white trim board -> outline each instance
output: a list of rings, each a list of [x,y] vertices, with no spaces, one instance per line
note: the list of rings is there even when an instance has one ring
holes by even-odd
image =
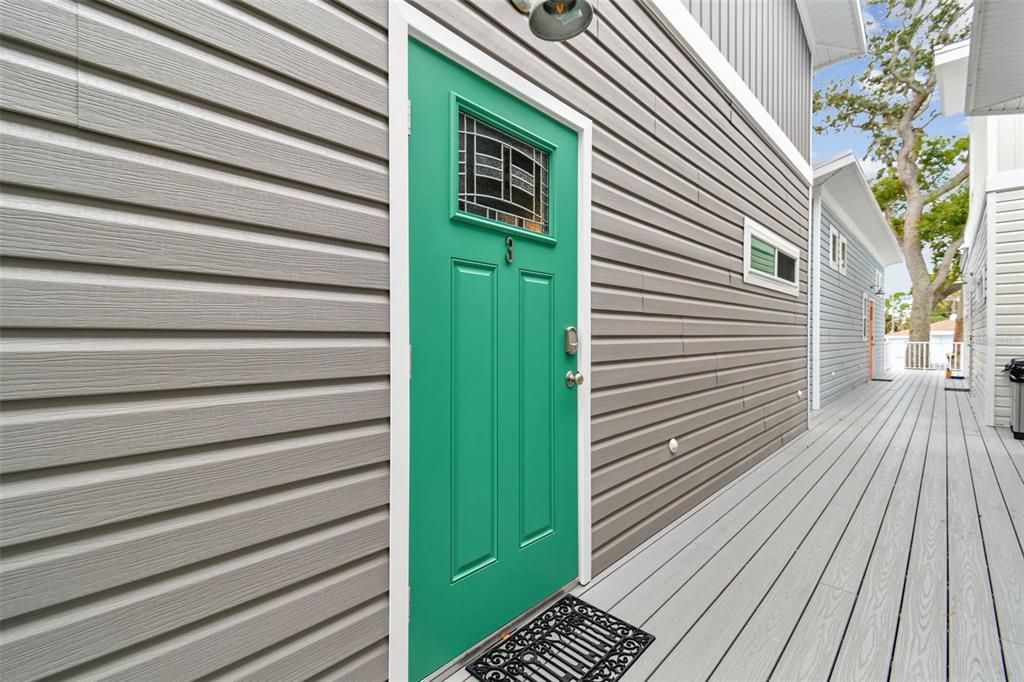
[[[655,14],[664,26],[670,30],[683,44],[690,48],[686,52],[699,61],[730,95],[736,104],[747,113],[754,123],[788,163],[810,185],[814,180],[811,166],[761,102],[695,19],[679,0],[642,0]]]
[[[591,408],[591,181],[593,128],[592,121],[402,0],[390,0],[388,46],[389,88],[389,125],[390,361],[391,378],[390,393],[389,632],[389,679],[402,680],[408,677],[410,458],[410,360],[408,128],[395,122],[405,121],[408,115],[408,40],[415,38],[579,133],[577,326],[581,342],[577,368],[587,379],[578,389],[578,520],[579,580],[582,585],[590,582],[592,567],[591,510]]]

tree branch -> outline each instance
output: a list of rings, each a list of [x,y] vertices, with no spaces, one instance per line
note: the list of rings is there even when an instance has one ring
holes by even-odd
[[[938,188],[927,194],[922,202],[926,205],[940,198],[949,192],[960,186],[964,181],[968,179],[970,171],[968,163],[965,163],[963,168]]]
[[[936,270],[934,278],[929,288],[934,300],[940,300],[935,296],[942,288],[945,284],[951,270],[953,261],[957,253],[964,242],[964,238],[962,236],[950,242],[946,249],[941,262]]]

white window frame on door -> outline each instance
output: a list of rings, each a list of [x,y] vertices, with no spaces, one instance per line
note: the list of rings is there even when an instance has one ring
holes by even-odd
[[[579,141],[578,162],[578,241],[577,326],[580,339],[577,368],[588,380],[578,388],[577,461],[579,580],[583,585],[590,581],[592,569],[591,508],[590,366],[591,362],[591,181],[593,128],[591,120],[402,0],[391,0],[389,7],[388,61],[389,67],[389,123],[390,347],[390,436],[389,583],[389,679],[406,679],[408,675],[409,572],[410,420],[409,222],[409,173],[408,138],[414,113],[410,113],[408,95],[408,39],[417,39],[577,132]]]

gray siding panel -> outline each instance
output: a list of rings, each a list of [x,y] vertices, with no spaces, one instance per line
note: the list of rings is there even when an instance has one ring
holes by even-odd
[[[84,2],[13,0],[0,5],[3,202],[3,339],[0,543],[3,553],[0,676],[11,681],[49,676],[188,679],[210,674],[283,679],[348,673],[381,680],[386,674],[388,510],[386,42],[382,7],[353,12],[323,3]]]
[[[811,54],[794,0],[680,0],[739,74],[806,159],[810,157],[811,111],[810,82],[812,75]]]
[[[57,675],[158,679],[169,677],[379,679],[387,675],[387,235],[386,3],[177,3],[13,0],[2,5],[3,205],[5,267],[0,502],[4,559],[0,674],[8,680]],[[809,188],[636,0],[603,0],[589,33],[565,45],[538,42],[508,2],[479,7],[421,0],[423,11],[594,119],[593,252],[594,564],[600,571],[806,428],[806,288],[806,250],[801,255],[801,295],[789,297],[743,283],[743,219],[747,215],[796,245],[807,245]],[[719,32],[737,45],[744,34],[724,7],[707,2]],[[751,59],[765,83],[776,83],[782,66]],[[777,95],[791,106],[809,106],[806,96]],[[670,437],[681,440],[680,454],[667,453]],[[796,76],[807,93],[810,74]]]
[[[821,214],[821,227],[820,354],[820,405],[824,407],[855,386],[868,381],[868,342],[863,339],[862,318],[863,298],[866,294],[875,301],[875,333],[874,366],[876,374],[880,374],[884,366],[884,303],[881,297],[873,294],[876,272],[884,272],[884,268],[859,239],[837,216],[823,199]],[[845,275],[829,266],[829,236],[831,227],[835,227],[847,240],[848,266]]]

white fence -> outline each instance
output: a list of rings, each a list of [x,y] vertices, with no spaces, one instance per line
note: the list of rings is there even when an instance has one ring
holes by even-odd
[[[913,370],[918,369],[949,369],[955,373],[962,372],[965,349],[963,343],[940,337],[929,342],[914,342],[898,337],[886,337],[885,342],[885,369],[893,368]]]

